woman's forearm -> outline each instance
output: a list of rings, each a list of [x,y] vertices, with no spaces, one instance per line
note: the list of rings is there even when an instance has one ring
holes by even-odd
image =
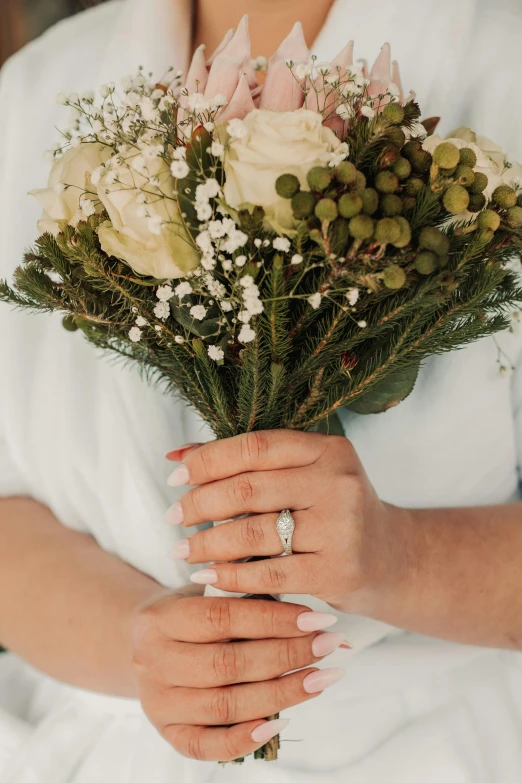
[[[136,608],[154,596],[166,591],[154,581],[101,549],[91,537],[63,527],[47,508],[28,498],[0,499],[0,643],[52,677],[84,688],[122,696],[136,696],[131,657],[131,624]]]
[[[522,649],[522,503],[502,506],[405,511],[397,508],[396,513],[402,517],[403,545],[404,559],[398,571],[400,575],[394,589],[381,590],[378,598],[369,595],[368,611],[372,616],[404,629],[439,638],[470,644],[512,649]]]

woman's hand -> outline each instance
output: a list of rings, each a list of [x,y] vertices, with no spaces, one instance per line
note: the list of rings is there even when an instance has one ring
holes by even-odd
[[[222,761],[232,760],[253,752],[286,727],[288,720],[267,721],[263,718],[310,699],[341,678],[343,669],[310,669],[295,671],[316,663],[343,643],[341,634],[317,632],[335,623],[334,615],[313,612],[303,606],[266,600],[244,601],[238,598],[183,597],[178,594],[171,594],[155,599],[140,609],[134,625],[134,668],[139,694],[145,713],[161,734],[182,755],[201,760]]]
[[[174,555],[191,563],[238,560],[254,556],[275,556],[282,553],[282,545],[275,527],[279,512],[290,508],[296,524],[293,540],[294,556],[246,563],[219,563],[191,577],[197,584],[212,584],[226,591],[242,593],[313,594],[339,610],[367,613],[380,596],[392,589],[407,571],[408,548],[407,543],[408,513],[379,501],[352,446],[345,438],[293,431],[270,431],[252,433],[174,452],[168,458],[183,461],[171,476],[170,483],[196,485],[169,512],[168,521],[189,527],[211,520],[220,521],[244,515],[248,516],[196,533],[178,546]]]

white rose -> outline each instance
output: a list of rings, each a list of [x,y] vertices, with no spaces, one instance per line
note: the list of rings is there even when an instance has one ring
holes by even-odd
[[[281,234],[292,235],[296,229],[290,200],[281,198],[276,194],[275,185],[278,176],[287,173],[294,174],[300,181],[302,189],[309,190],[306,178],[308,172],[313,166],[325,165],[330,161],[332,152],[339,146],[340,142],[333,132],[322,124],[323,118],[319,113],[305,109],[289,112],[277,112],[255,109],[242,121],[247,131],[243,138],[230,138],[230,149],[225,161],[226,182],[224,189],[225,200],[233,209],[245,204],[252,204],[264,207],[267,220],[274,230]]]
[[[98,234],[101,246],[105,253],[125,261],[138,274],[163,279],[180,278],[198,265],[200,256],[182,220],[175,195],[175,182],[168,166],[160,157],[146,163],[148,176],[132,167],[132,158],[116,170],[118,182],[107,182],[107,174],[102,178],[98,187],[99,196],[111,220],[99,226]],[[156,176],[160,190],[154,191],[149,183],[150,176]],[[139,188],[145,191],[145,202]]]
[[[83,143],[79,147],[69,149],[63,156],[56,160],[51,171],[47,188],[31,191],[30,195],[34,195],[43,207],[43,215],[37,226],[41,233],[48,232],[56,236],[67,225],[77,225],[80,220],[85,220],[86,216],[80,209],[81,196],[87,191],[95,191],[91,184],[90,177],[93,171],[107,161],[110,156],[110,150],[104,145],[97,143]]]

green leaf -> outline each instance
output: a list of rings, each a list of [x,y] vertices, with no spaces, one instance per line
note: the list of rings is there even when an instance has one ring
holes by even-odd
[[[409,396],[413,390],[419,373],[420,363],[392,373],[383,380],[377,383],[347,407],[353,412],[364,415],[384,412],[397,405]]]

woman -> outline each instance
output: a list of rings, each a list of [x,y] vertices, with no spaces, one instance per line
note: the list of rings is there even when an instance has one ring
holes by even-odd
[[[0,783],[160,783],[219,779],[298,781],[516,783],[522,771],[522,568],[522,511],[519,504],[518,471],[522,448],[522,373],[498,374],[497,352],[520,368],[521,338],[509,333],[426,363],[412,396],[395,410],[370,418],[341,413],[349,441],[310,434],[275,432],[193,447],[211,438],[193,413],[145,385],[136,372],[102,361],[87,344],[64,332],[59,318],[29,317],[1,308],[0,482],[0,640],[12,653],[0,659]],[[0,275],[8,278],[35,234],[37,207],[24,194],[47,178],[41,152],[54,142],[53,126],[63,122],[53,97],[59,92],[81,92],[135,70],[140,63],[160,74],[170,65],[185,68],[192,47],[205,39],[210,49],[246,10],[250,15],[255,54],[272,49],[298,16],[319,59],[328,59],[353,36],[361,54],[374,55],[382,41],[390,39],[407,85],[414,86],[428,115],[444,112],[446,129],[465,122],[500,141],[512,154],[522,156],[518,132],[522,101],[515,60],[522,15],[509,0],[490,4],[479,0],[375,1],[370,7],[347,0],[323,0],[304,5],[293,0],[199,1],[193,27],[193,7],[183,0],[126,0],[108,3],[59,26],[6,64],[0,90]],[[253,763],[223,771],[208,761],[246,755],[264,743],[274,729],[262,716],[282,712],[283,743],[278,764]],[[281,553],[275,523],[282,508],[292,508],[296,521],[292,558],[201,569],[205,562]],[[285,604],[204,598],[192,582],[235,592],[282,592]],[[244,514],[248,517],[213,530],[193,530],[197,524]],[[179,463],[167,486],[163,453],[175,446],[169,457]]]

